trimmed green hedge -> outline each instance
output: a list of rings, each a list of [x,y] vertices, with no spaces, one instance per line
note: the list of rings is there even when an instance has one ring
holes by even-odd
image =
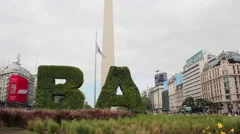
[[[130,70],[126,67],[121,67],[111,66],[107,76],[106,81],[103,87],[102,88],[100,95],[96,104],[96,108],[109,108],[112,106],[121,106],[129,108],[131,111],[141,113],[146,111],[146,110],[142,103],[139,91],[131,77]],[[121,91],[122,91],[123,95],[117,95],[117,88],[120,87]]]
[[[82,71],[78,68],[69,66],[47,66],[43,65],[38,67],[38,73],[37,91],[36,98],[36,106],[37,108],[41,108],[66,109],[66,108],[71,109],[81,109],[83,105],[85,97],[84,96],[82,92],[78,89],[83,83],[83,75]],[[60,102],[58,103],[54,102],[54,98],[55,94],[57,96],[64,96],[64,99]],[[63,84],[55,84],[55,79],[65,79],[67,83]]]

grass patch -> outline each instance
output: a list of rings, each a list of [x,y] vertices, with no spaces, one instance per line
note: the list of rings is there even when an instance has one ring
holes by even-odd
[[[61,134],[76,134],[80,133],[87,134],[127,134],[125,133],[132,134],[160,134],[158,133],[165,134],[189,134],[187,133],[196,134],[200,134],[204,131],[216,134],[222,131],[226,132],[230,132],[230,130],[234,130],[236,134],[240,133],[240,117],[232,117],[219,115],[197,116],[199,115],[194,116],[176,115],[166,115],[160,114],[162,115],[139,115],[134,118],[123,118],[115,119],[99,120],[95,119],[91,120],[84,120],[62,121],[58,126],[52,119],[49,127],[49,121],[47,121],[48,131],[50,126],[55,129],[54,133],[61,132]],[[223,128],[218,128],[217,123],[223,124]],[[48,133],[53,133],[52,131]]]

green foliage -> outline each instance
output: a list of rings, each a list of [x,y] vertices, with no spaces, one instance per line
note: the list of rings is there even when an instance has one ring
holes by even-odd
[[[63,133],[70,134],[71,132],[71,124],[67,121],[63,121],[65,120],[61,121],[61,132]]]
[[[34,128],[34,125],[35,127],[34,121],[29,121],[28,124],[27,129],[32,130],[33,132]]]
[[[193,107],[194,105],[194,101],[193,97],[187,97],[182,104],[183,107],[184,105],[188,107]]]
[[[86,104],[84,104],[82,109],[86,110],[93,109],[90,105]]]
[[[36,107],[41,108],[65,109],[81,109],[83,105],[85,97],[84,97],[83,93],[79,90],[78,89],[83,83],[83,75],[82,71],[78,68],[69,66],[40,66],[38,69],[38,78],[36,103]],[[59,84],[55,85],[55,79],[65,79],[67,83],[63,84]],[[54,102],[54,96],[62,96],[62,99],[58,102]]]
[[[92,127],[92,126],[86,124],[85,120],[82,120],[78,122],[76,121],[74,121],[72,122],[73,126],[72,127],[74,131],[75,129],[75,133],[80,134],[90,134],[95,133],[92,131],[94,131]]]
[[[182,105],[183,107],[184,105],[188,107],[192,107],[192,111],[195,112],[203,112],[203,109],[207,107],[216,107],[216,105],[212,102],[208,100],[200,98],[195,100],[191,97],[187,97],[184,101]]]
[[[150,99],[146,97],[141,97],[143,105],[145,106],[147,110],[151,110],[152,108],[152,104]]]
[[[222,131],[229,132],[232,128],[236,134],[240,134],[240,129],[239,125],[240,121],[240,116],[234,117],[215,115],[200,116],[196,115],[192,116],[178,115],[173,115],[159,114],[157,115],[139,115],[134,118],[120,118],[116,120],[112,119],[106,120],[96,120],[64,121],[60,122],[62,127],[64,122],[65,126],[64,129],[60,129],[66,131],[61,131],[61,134],[73,134],[77,133],[82,134],[136,134],[157,134],[161,133],[166,134],[201,134],[207,127],[207,131],[215,134],[215,132],[221,130]],[[220,123],[224,126],[220,129],[216,125]]]
[[[103,87],[102,88],[100,95],[96,104],[96,107],[99,108],[109,108],[112,106],[123,106],[129,108],[131,111],[136,112],[145,112],[145,107],[143,106],[139,91],[132,79],[130,73],[129,69],[126,67],[119,67],[111,66],[107,76],[106,81]],[[117,88],[120,87],[121,91],[122,91],[123,95],[117,95]]]
[[[59,132],[60,128],[58,124],[57,123],[50,119],[50,120],[47,121],[47,128],[48,134],[54,134]]]
[[[40,133],[43,132],[44,128],[44,124],[42,120],[36,120],[34,124],[34,130],[36,133]]]

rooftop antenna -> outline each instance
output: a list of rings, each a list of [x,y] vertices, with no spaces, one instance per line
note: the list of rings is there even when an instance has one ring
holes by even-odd
[[[16,58],[17,58],[17,62],[15,63],[18,63],[20,66],[20,54],[18,54]]]
[[[159,70],[154,70],[154,72],[159,73],[160,70],[158,69]]]

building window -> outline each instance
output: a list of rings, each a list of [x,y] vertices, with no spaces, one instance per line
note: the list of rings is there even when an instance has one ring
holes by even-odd
[[[224,82],[224,86],[225,88],[229,88],[229,82]]]
[[[229,94],[231,92],[229,90],[225,90],[225,94]]]
[[[235,81],[235,85],[237,88],[237,81]]]
[[[228,77],[224,77],[224,81],[228,81]]]
[[[227,97],[226,95],[226,99],[230,99],[230,98],[229,94]]]
[[[223,74],[227,74],[227,70],[225,70],[224,69]]]
[[[234,75],[234,80],[237,81],[237,77],[235,76]]]

